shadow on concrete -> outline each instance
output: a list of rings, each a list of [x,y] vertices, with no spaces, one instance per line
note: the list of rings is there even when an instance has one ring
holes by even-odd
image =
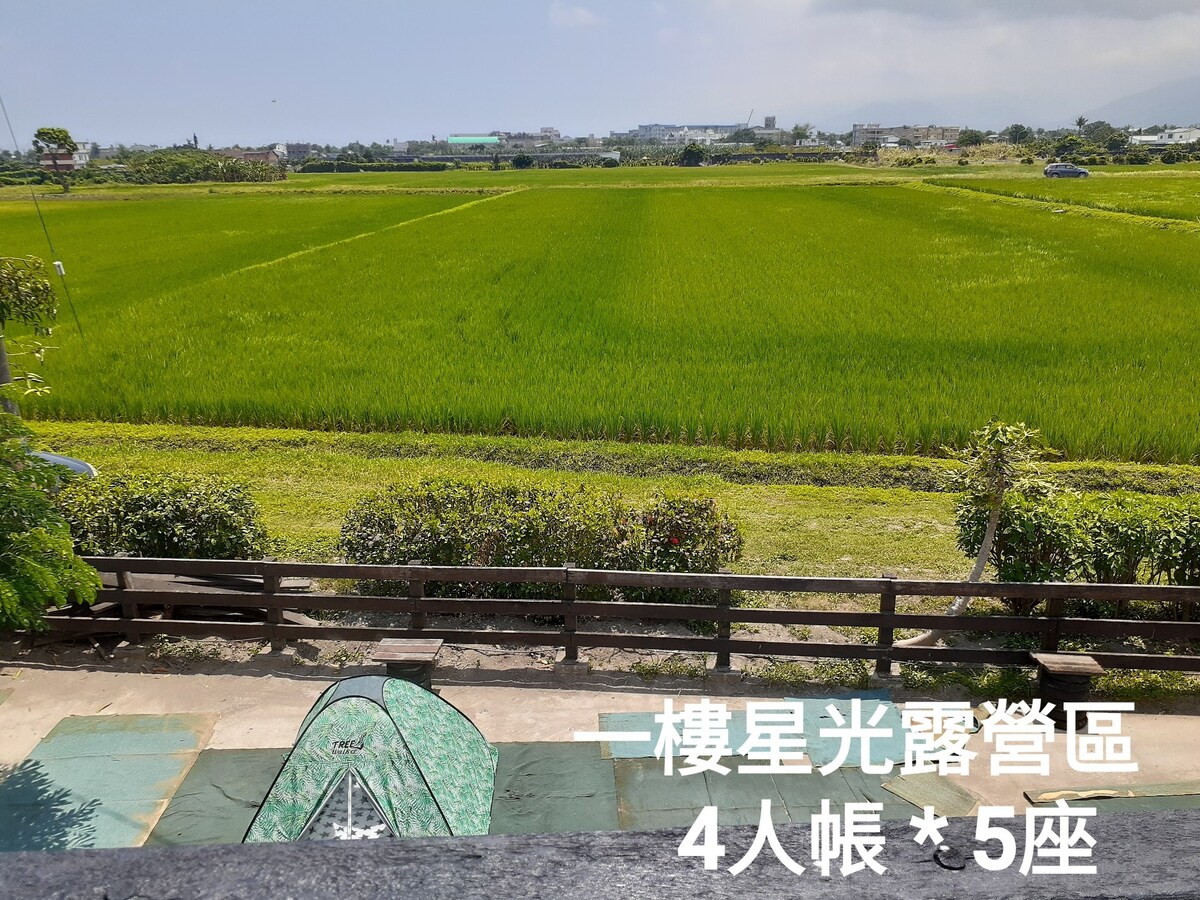
[[[63,850],[92,846],[96,832],[95,823],[100,804],[96,799],[81,803],[76,802],[70,791],[59,786],[49,778],[38,760],[27,760],[0,773],[0,851],[37,850]]]

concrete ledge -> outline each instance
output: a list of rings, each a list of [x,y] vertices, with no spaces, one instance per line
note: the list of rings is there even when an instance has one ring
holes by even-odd
[[[591,670],[591,665],[584,656],[572,661],[565,658],[565,651],[559,651],[553,669],[555,674],[563,681],[579,680],[585,678]]]
[[[257,663],[273,668],[288,669],[295,664],[296,656],[296,648],[292,646],[287,646],[280,650],[275,650],[268,645],[259,651],[255,657]]]
[[[719,668],[714,666],[706,671],[706,680],[708,684],[718,686],[736,685],[742,682],[743,678],[743,673],[739,670],[729,667],[723,667]]]
[[[718,838],[727,848],[718,870],[706,872],[700,859],[680,858],[677,851],[685,830],[336,842],[312,842],[177,848],[6,854],[0,873],[0,897],[159,897],[200,898],[335,897],[339,900],[415,896],[432,900],[508,897],[554,897],[558,900],[595,900],[649,896],[677,898],[871,898],[877,900],[956,897],[983,900],[1081,897],[1128,900],[1195,897],[1200,868],[1195,848],[1200,841],[1200,809],[1168,812],[1102,815],[1088,821],[1087,830],[1096,840],[1092,858],[1097,874],[1020,875],[1018,862],[1002,872],[986,872],[973,861],[975,818],[951,819],[943,834],[940,865],[931,846],[917,846],[908,823],[884,821],[880,829],[886,840],[878,861],[887,868],[883,876],[867,871],[822,879],[811,867],[800,876],[791,875],[766,848],[749,868],[734,877],[725,870],[744,855],[758,831],[754,826],[721,827]],[[811,829],[800,825],[776,825],[779,843],[796,859],[808,863]],[[948,857],[965,863],[962,868],[945,866]]]

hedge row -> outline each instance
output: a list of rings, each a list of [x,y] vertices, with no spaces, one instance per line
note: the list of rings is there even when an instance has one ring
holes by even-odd
[[[639,509],[616,495],[591,490],[565,491],[477,482],[424,481],[408,485],[395,485],[361,500],[350,511],[341,532],[341,547],[347,561],[363,564],[404,564],[416,559],[431,565],[522,566],[560,566],[569,561],[582,568],[672,571],[714,571],[740,558],[743,541],[738,527],[709,500],[657,496]],[[467,591],[497,597],[557,597],[561,588],[554,585],[429,585],[430,596],[451,596]],[[713,598],[702,591],[621,590],[619,599],[709,603]],[[374,583],[364,586],[367,592],[387,595],[406,592],[405,584]],[[586,594],[604,596],[599,588]]]
[[[1064,491],[1040,495],[1012,493],[1007,496],[990,559],[1001,581],[1031,582],[1068,581],[1186,585],[1200,585],[1200,497],[1162,497],[1121,492],[1099,495],[1085,495]],[[981,546],[987,517],[986,510],[961,501],[957,507],[958,545],[966,554],[975,555]],[[1031,604],[1013,601],[1008,604],[1017,612],[1029,612]]]
[[[423,172],[427,171],[440,172],[453,168],[453,163],[432,161],[396,162],[359,162],[319,160],[305,163],[296,170],[302,173],[342,173],[365,172]]]
[[[257,506],[244,488],[219,481],[169,476],[102,477],[90,480],[71,480],[56,496],[56,503],[69,524],[78,553],[108,556],[123,553],[141,557],[212,559],[260,559],[265,552],[266,538]]]
[[[341,532],[340,549],[348,562],[367,564],[404,564],[417,558],[430,565],[514,566],[560,566],[569,561],[582,568],[666,571],[714,571],[740,558],[743,542],[739,529],[710,500],[657,496],[640,508],[615,495],[593,490],[561,491],[479,482],[425,481],[408,485],[394,485],[362,499],[348,513]],[[258,559],[266,552],[266,537],[258,507],[243,487],[214,480],[167,476],[104,476],[90,480],[71,480],[56,494],[56,504],[69,525],[77,552],[87,555],[127,554],[140,557]],[[624,590],[620,599],[711,602],[713,596],[692,591]],[[558,586],[500,585],[487,589],[491,597],[557,596]],[[428,585],[430,596],[451,596],[480,591],[465,584]],[[407,593],[405,583],[366,583],[363,591],[382,595]],[[588,596],[608,596],[599,588]]]

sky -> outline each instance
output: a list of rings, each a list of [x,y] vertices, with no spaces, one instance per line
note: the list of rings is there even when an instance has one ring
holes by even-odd
[[[1088,111],[1127,110],[1106,105],[1147,90],[1185,125],[1196,119],[1200,80],[1200,0],[550,0],[333,0],[294,0],[273,4],[223,0],[54,0],[54,15],[0,15],[0,91],[22,146],[41,125],[66,126],[79,141],[170,145],[198,135],[201,146],[296,141],[336,144],[557,127],[566,135],[604,135],[645,123],[728,124],[774,115],[783,127],[806,121],[825,131],[844,132],[855,122],[953,124],[996,130],[1017,121],[1036,127],[1062,127]]]

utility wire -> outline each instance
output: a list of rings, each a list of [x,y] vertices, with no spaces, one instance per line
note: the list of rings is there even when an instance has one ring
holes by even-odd
[[[71,297],[69,286],[66,279],[65,271],[57,260],[57,252],[55,248],[34,189],[31,183],[30,188],[30,194],[49,248],[52,259],[56,261],[55,269],[59,277],[70,309],[81,338],[83,337],[82,327]],[[20,155],[20,146],[3,100],[0,95],[0,110],[3,114],[13,145],[14,152]]]

